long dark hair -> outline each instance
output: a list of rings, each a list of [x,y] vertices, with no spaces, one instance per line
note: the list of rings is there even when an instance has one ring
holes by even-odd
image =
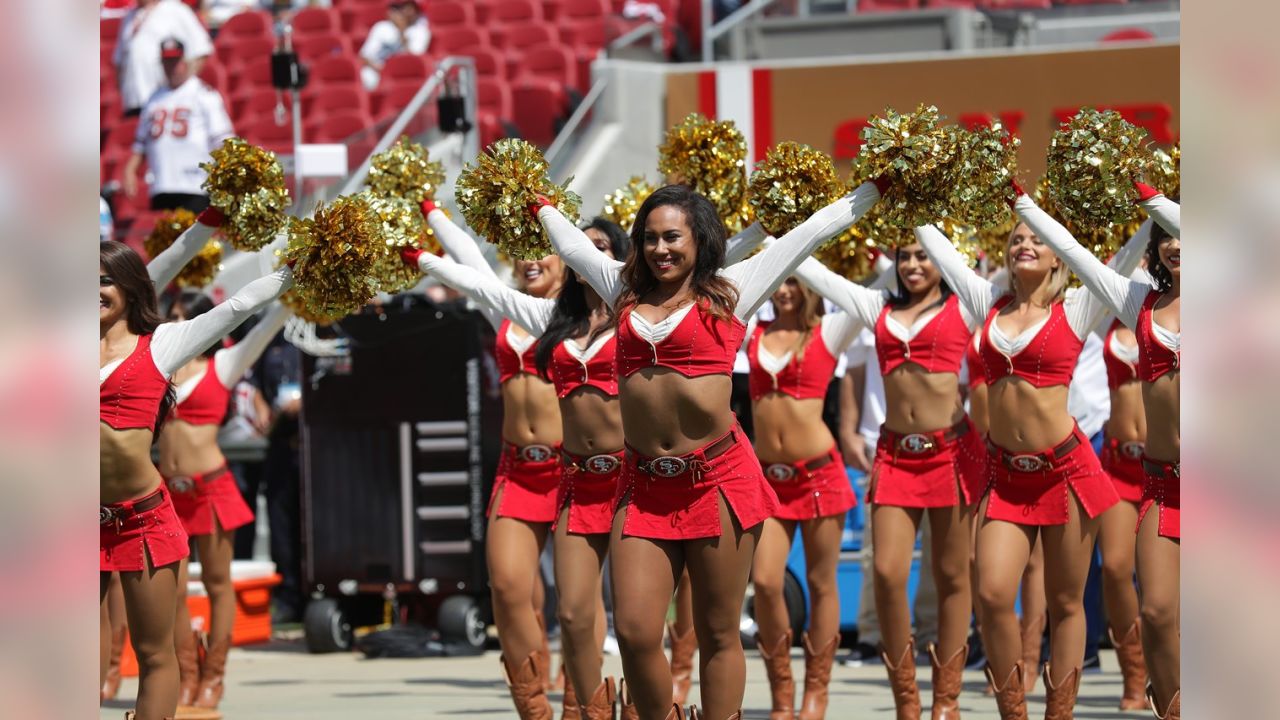
[[[1160,224],[1153,222],[1145,253],[1147,264],[1147,270],[1154,280],[1157,292],[1164,293],[1170,291],[1173,286],[1173,278],[1171,272],[1160,259],[1159,247],[1160,243],[1171,237],[1170,233]]]
[[[183,317],[188,320],[195,318],[209,311],[214,307],[214,303],[208,296],[201,292],[192,290],[183,290],[174,300],[171,310],[175,308],[181,309]],[[221,342],[216,342],[202,352],[204,357],[211,358],[221,347]]]
[[[620,273],[625,289],[615,306],[624,307],[633,304],[657,287],[658,283],[643,256],[643,249],[647,217],[654,209],[664,206],[675,206],[683,211],[693,234],[697,253],[692,274],[691,288],[697,303],[704,303],[707,311],[720,320],[728,321],[732,316],[738,301],[738,292],[731,282],[717,274],[723,264],[726,250],[726,233],[725,228],[714,206],[709,200],[686,185],[669,185],[652,192],[639,209],[631,233],[631,242],[636,250],[628,258]]]
[[[911,302],[911,296],[898,274],[898,265],[900,260],[901,248],[894,249],[894,267],[895,281],[890,288],[886,290],[886,301],[889,306],[896,309],[904,307]],[[940,281],[941,303],[945,303],[953,292],[943,277]]]
[[[142,260],[133,249],[119,241],[100,242],[100,264],[104,273],[112,278],[113,283],[123,294],[126,306],[126,322],[130,333],[140,336],[152,334],[164,320],[159,311],[155,287]],[[171,381],[162,399],[158,410],[153,438],[158,438],[164,422],[177,400]]]
[[[566,278],[557,297],[552,316],[536,347],[535,362],[538,371],[543,377],[547,377],[552,354],[556,346],[566,339],[580,336],[589,330],[591,310],[587,303],[585,286],[579,282],[574,271],[566,266]],[[631,247],[630,239],[625,231],[618,225],[601,217],[595,217],[583,230],[596,229],[608,238],[610,251],[615,259],[628,259]],[[587,346],[597,338],[597,332],[588,337]],[[611,311],[606,303],[606,310]]]

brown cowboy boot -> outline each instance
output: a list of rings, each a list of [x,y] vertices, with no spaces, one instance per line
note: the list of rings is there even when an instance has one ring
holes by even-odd
[[[563,691],[561,720],[581,720],[581,711],[578,699],[571,679],[566,678]],[[561,669],[561,675],[564,676],[564,669],[562,664]]]
[[[614,720],[615,715],[616,691],[613,677],[606,677],[592,694],[588,702],[579,706],[579,716],[585,720]],[[566,691],[571,684],[571,680],[566,687]]]
[[[120,668],[122,652],[128,628],[123,626],[111,631],[109,660],[106,675],[100,693],[100,701],[114,699],[118,693],[121,682],[121,673]]]
[[[619,720],[638,720],[639,716],[631,697],[626,684],[625,677],[619,680],[618,690]]]
[[[1148,685],[1146,693],[1149,706],[1156,720],[1180,720],[1180,689],[1176,691],[1167,705],[1163,714],[1160,713],[1157,707],[1157,702],[1155,698],[1153,686]]]
[[[200,680],[195,699],[194,706],[202,708],[217,708],[224,691],[225,666],[230,645],[230,638],[226,637],[212,642],[209,646],[200,669]]]
[[[1080,668],[1073,668],[1061,682],[1055,686],[1052,681],[1050,664],[1046,663],[1043,673],[1046,686],[1046,707],[1044,720],[1073,720],[1073,711],[1077,696],[1080,679]]]
[[[802,634],[802,643],[805,654],[805,671],[804,692],[798,716],[800,720],[824,720],[828,701],[828,688],[835,654],[841,640],[840,634],[836,633],[826,645],[820,649],[813,649],[808,632]]]
[[[1122,674],[1123,682],[1123,693],[1119,706],[1119,710],[1145,710],[1147,706],[1144,690],[1147,680],[1147,674],[1142,646],[1139,621],[1135,621],[1123,635],[1118,638],[1113,628],[1108,629]]]
[[[989,665],[984,669],[990,684],[994,689],[996,700],[1001,720],[1028,720],[1022,664],[1020,662],[1015,664],[1002,685],[998,685]]]
[[[545,684],[536,661],[537,651],[534,651],[521,662],[513,673],[507,665],[505,658],[500,658],[511,696],[520,720],[553,720],[554,714],[550,703],[546,696]]]
[[[1042,615],[1032,621],[1030,625],[1023,630],[1022,637],[1022,659],[1024,691],[1027,695],[1033,692],[1040,669],[1040,661],[1046,618]]]
[[[193,630],[186,633],[180,633],[175,644],[179,671],[179,692],[178,707],[194,706],[200,682],[201,659],[200,654],[204,644],[201,635],[198,631]]]
[[[757,633],[756,644],[764,660],[772,698],[772,707],[769,720],[794,720],[795,688],[791,669],[790,650],[792,639],[791,631],[789,630],[781,636],[771,649],[767,648]]]
[[[927,649],[932,662],[933,698],[931,713],[932,720],[960,720],[961,716],[957,700],[962,688],[962,676],[968,652],[967,644],[958,649],[945,663],[939,662],[936,653],[936,645],[931,643]]]
[[[697,639],[694,629],[690,628],[684,635],[679,635],[676,631],[674,624],[668,624],[668,630],[671,647],[671,671],[673,687],[672,691],[673,703],[677,705],[683,705],[687,699],[691,684],[694,654],[697,649]]]
[[[686,720],[686,715],[684,711],[680,705],[673,703],[672,709],[669,711],[664,720]],[[699,716],[696,707],[691,707],[688,715],[687,720],[698,720]]]
[[[894,698],[897,720],[919,720],[922,711],[916,679],[914,637],[908,642],[896,666],[882,649],[881,656],[888,673]]]

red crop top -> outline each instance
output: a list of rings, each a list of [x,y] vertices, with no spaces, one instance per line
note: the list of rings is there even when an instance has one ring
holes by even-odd
[[[1154,321],[1153,314],[1154,306],[1161,296],[1159,292],[1154,290],[1148,294],[1138,315],[1136,326],[1136,333],[1139,349],[1138,375],[1143,382],[1151,383],[1169,373],[1180,369],[1180,353],[1169,349],[1156,338],[1152,329]]]
[[[610,396],[618,396],[617,374],[615,369],[616,355],[616,333],[600,347],[592,357],[582,362],[565,347],[570,340],[565,340],[555,347],[552,353],[549,368],[551,379],[556,389],[558,397],[564,398],[579,388],[587,386],[596,388]]]
[[[968,371],[968,385],[971,390],[986,383],[985,367],[980,355],[979,348],[982,335],[976,335],[966,345],[966,360]]]
[[[661,366],[674,370],[687,377],[696,377],[716,374],[731,375],[737,351],[741,346],[746,330],[745,324],[735,316],[728,322],[715,318],[699,303],[666,338],[653,346],[636,332],[631,324],[630,317],[634,306],[627,307],[619,313],[618,322],[616,356],[619,377],[626,377],[644,368]]]
[[[168,387],[168,381],[156,366],[150,350],[152,335],[139,335],[136,347],[100,385],[100,420],[117,430],[144,428],[154,431],[160,406]]]
[[[1109,390],[1115,391],[1124,384],[1137,379],[1137,371],[1135,367],[1123,358],[1116,355],[1112,349],[1113,336],[1118,328],[1123,327],[1123,323],[1117,318],[1111,324],[1103,340],[1103,357],[1107,372]]]
[[[504,383],[520,373],[537,374],[534,360],[537,344],[535,340],[522,354],[512,347],[508,340],[508,332],[511,325],[510,320],[504,319],[498,327],[495,343],[495,359],[499,372],[499,383]]]
[[[757,325],[747,346],[747,355],[749,362],[749,394],[753,402],[772,392],[777,392],[799,399],[824,398],[838,361],[829,351],[823,338],[821,322],[814,328],[805,346],[802,359],[794,356],[776,376],[769,373],[759,361],[760,347],[764,333],[770,323],[762,322]]]
[[[992,385],[1005,377],[1017,376],[1038,388],[1070,384],[1075,366],[1084,343],[1069,326],[1062,301],[1056,302],[1051,306],[1049,318],[1027,347],[1010,358],[997,350],[990,338],[991,327],[1000,311],[1014,299],[1010,294],[997,300],[988,315],[983,330],[983,341],[979,352],[983,363],[988,385]]]
[[[915,337],[907,343],[889,331],[886,323],[891,309],[888,304],[883,307],[875,327],[875,346],[882,374],[887,375],[903,364],[909,362],[916,364],[931,373],[959,373],[966,346],[973,336],[966,325],[960,311],[958,298],[952,294],[946,300],[941,310],[932,317]]]
[[[215,358],[210,358],[203,376],[189,395],[173,408],[173,418],[194,425],[220,425],[226,415],[230,399],[231,391],[223,386],[222,382],[218,379],[215,366]]]

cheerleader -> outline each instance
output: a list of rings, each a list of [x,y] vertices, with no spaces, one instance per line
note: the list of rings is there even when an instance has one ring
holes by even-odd
[[[778,502],[730,409],[732,366],[746,331],[745,321],[818,244],[855,222],[880,196],[873,183],[866,184],[819,212],[783,238],[750,259],[722,270],[726,231],[711,202],[685,186],[666,186],[652,193],[641,206],[631,233],[636,250],[625,263],[607,257],[545,200],[536,212],[561,257],[617,311],[617,358],[620,402],[627,452],[611,540],[616,628],[636,716],[644,720],[684,717],[681,708],[671,702],[671,672],[662,648],[663,623],[675,585],[685,566],[690,571],[704,713],[711,720],[739,717],[745,682],[745,661],[738,632],[743,597],[762,523],[778,510]]]
[[[237,603],[230,573],[236,529],[253,521],[254,514],[242,496],[218,444],[218,431],[229,406],[232,389],[266,348],[290,315],[286,306],[276,302],[242,341],[231,347],[219,348],[216,343],[172,374],[177,401],[159,436],[159,470],[164,479],[176,512],[188,536],[195,541],[201,565],[201,581],[207,591],[210,607],[207,650],[201,663],[198,651],[198,633],[192,632],[187,602],[187,560],[181,561],[178,579],[178,597],[175,634],[180,676],[179,706],[217,708],[224,689],[225,665],[230,644]],[[168,321],[181,322],[202,316],[215,306],[203,293],[188,291],[179,295],[170,309]]]
[[[180,560],[188,555],[187,536],[175,512],[167,489],[151,460],[150,451],[155,432],[172,406],[169,381],[173,374],[257,310],[290,287],[293,272],[287,267],[249,284],[233,297],[200,317],[183,322],[162,324],[156,305],[155,288],[140,258],[129,247],[115,243],[100,244],[100,599],[104,598],[111,571],[120,574],[133,645],[141,669],[136,716],[141,720],[154,720],[175,714],[179,682],[174,642],[174,621]]]
[[[1154,221],[1146,247],[1147,268],[1155,287],[1143,279],[1131,279],[1107,267],[1077,243],[1070,233],[1021,193],[1014,207],[1021,219],[1048,243],[1124,326],[1132,330],[1138,351],[1135,374],[1140,383],[1145,426],[1140,461],[1143,472],[1143,488],[1137,513],[1136,562],[1140,589],[1139,624],[1130,624],[1122,638],[1125,654],[1137,655],[1131,636],[1138,636],[1150,676],[1147,698],[1157,718],[1180,718],[1179,577],[1180,545],[1180,428],[1179,403],[1180,345],[1180,207],[1154,190],[1139,183],[1140,203]],[[1141,428],[1130,416],[1125,437],[1133,438]],[[1125,700],[1130,701],[1131,679],[1126,675]]]
[[[1014,607],[1019,585],[1037,539],[1044,545],[1046,590],[1052,656],[1044,671],[1047,690],[1046,720],[1072,718],[1084,650],[1085,618],[1082,599],[1101,514],[1119,500],[1090,445],[1067,411],[1068,385],[1085,337],[1100,320],[1106,309],[1087,292],[1067,289],[1069,269],[1026,224],[1018,224],[1009,236],[1006,253],[1010,292],[977,275],[948,239],[934,226],[917,227],[915,235],[971,317],[985,319],[979,357],[988,387],[987,484],[979,511],[976,549],[978,588],[987,670],[1002,718],[1026,718],[1021,629]],[[1139,262],[1139,244],[1132,239],[1113,261],[1123,272],[1131,272]]]
[[[503,447],[487,510],[488,523],[486,552],[495,621],[502,647],[501,661],[513,700],[522,717],[549,717],[550,707],[545,694],[550,684],[550,659],[540,610],[541,589],[538,560],[557,515],[557,497],[561,476],[560,450],[563,430],[559,399],[554,384],[538,373],[535,361],[539,333],[527,326],[534,322],[529,315],[506,316],[492,303],[479,302],[479,310],[496,330],[495,351],[503,402]],[[421,205],[426,219],[447,254],[488,282],[501,284],[474,240],[428,200]],[[536,261],[516,261],[514,265],[516,281],[530,297],[544,301],[548,308],[563,286],[565,268],[558,257],[553,254]],[[479,285],[473,282],[460,289]]]
[[[876,609],[880,622],[883,658],[892,687],[898,718],[919,718],[921,707],[915,676],[915,650],[907,592],[913,550],[923,517],[928,512],[939,621],[938,643],[928,648],[933,668],[933,718],[956,718],[970,624],[970,556],[971,514],[984,486],[984,453],[978,432],[964,411],[959,390],[959,373],[976,321],[959,303],[920,243],[912,243],[896,249],[897,290],[886,294],[847,281],[811,259],[801,264],[798,276],[854,317],[875,328],[875,346],[885,385],[887,413],[877,445],[867,496],[871,509]]]
[[[774,293],[771,299],[777,318],[771,321],[750,320],[746,334],[756,453],[779,502],[779,509],[763,523],[752,570],[758,633],[755,640],[765,662],[772,698],[771,720],[790,720],[796,716],[790,654],[792,638],[783,591],[787,559],[798,525],[804,545],[810,603],[809,627],[802,640],[805,656],[804,692],[799,717],[804,720],[825,718],[831,669],[839,642],[839,603],[836,575],[845,515],[857,503],[835,440],[822,418],[823,402],[839,358],[863,325],[844,311],[824,315],[822,298],[791,276]]]
[[[556,520],[552,527],[559,615],[562,631],[562,652],[570,681],[566,688],[566,717],[574,711],[591,720],[612,720],[615,696],[613,678],[601,678],[603,629],[601,573],[612,523],[612,506],[623,464],[623,435],[617,399],[614,332],[611,311],[571,270],[557,299],[536,298],[516,292],[485,273],[418,251],[406,251],[405,261],[469,296],[474,302],[511,318],[540,338],[534,362],[540,375],[554,382],[564,427]],[[630,241],[621,227],[599,217],[584,230],[598,249],[611,258],[627,257]],[[577,697],[588,698],[579,707]]]

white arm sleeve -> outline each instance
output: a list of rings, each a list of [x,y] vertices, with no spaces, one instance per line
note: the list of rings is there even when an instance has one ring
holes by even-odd
[[[1139,203],[1152,219],[1163,227],[1172,237],[1180,239],[1180,205],[1161,194]]]
[[[721,274],[735,283],[740,294],[735,314],[741,321],[749,318],[783,281],[793,274],[804,258],[808,256],[823,242],[852,225],[878,201],[880,195],[874,184],[867,181],[852,192],[815,213],[798,226],[754,256],[735,265],[721,270]]]
[[[532,297],[507,286],[497,279],[456,262],[425,253],[419,257],[419,269],[449,286],[465,294],[480,306],[489,308],[535,336],[542,336],[554,311],[555,300]]]
[[[147,264],[147,271],[157,289],[163,289],[178,276],[183,267],[202,250],[215,231],[214,228],[197,221],[185,231],[167,248]]]
[[[820,261],[810,257],[800,264],[795,273],[797,277],[817,293],[837,305],[848,315],[867,327],[874,326],[885,304],[884,292],[870,289],[848,280],[825,267]]]
[[[215,359],[215,367],[218,379],[223,386],[230,389],[242,378],[251,365],[258,359],[291,315],[289,309],[280,302],[274,302],[248,334],[232,347],[218,350]]]
[[[157,368],[166,377],[206,350],[237,326],[292,286],[292,268],[285,267],[271,274],[251,282],[230,298],[202,315],[186,321],[162,324],[153,332],[152,355]]]
[[[475,239],[455,223],[441,210],[437,208],[427,215],[426,221],[434,232],[441,245],[450,258],[459,263],[496,279],[496,274],[481,251]]]
[[[839,357],[865,326],[861,319],[843,311],[825,314],[822,318],[822,330],[824,343],[833,356]]]
[[[759,222],[754,222],[739,233],[728,239],[726,246],[724,265],[726,267],[736,264],[744,259],[768,237],[768,233]]]
[[[758,315],[754,315],[746,322],[746,330],[744,334],[743,340],[739,348],[739,352],[745,353],[757,326],[759,321]]]
[[[984,320],[998,298],[1004,294],[1000,288],[977,274],[951,242],[935,225],[918,226],[914,231],[916,237],[939,270],[944,279],[958,298],[963,310],[970,316],[965,320],[972,320],[971,326]]]
[[[584,233],[565,218],[558,209],[551,206],[544,206],[538,210],[538,216],[560,258],[585,280],[610,307],[614,306],[623,289],[620,274],[624,263],[609,257],[598,249]],[[638,247],[634,252],[641,252]]]
[[[1127,325],[1132,327],[1150,286],[1145,283],[1132,281],[1123,272],[1133,272],[1142,254],[1135,249],[1144,243],[1149,231],[1138,230],[1114,259],[1118,267],[1113,269],[1105,265],[1088,250],[1079,244],[1068,230],[1041,209],[1027,195],[1020,195],[1015,204],[1016,213],[1040,239],[1050,246],[1053,250],[1081,280],[1088,291],[1083,297],[1078,293],[1069,293],[1071,302],[1067,302],[1068,319],[1078,337],[1085,338],[1093,326],[1097,324],[1106,310],[1110,310]]]

